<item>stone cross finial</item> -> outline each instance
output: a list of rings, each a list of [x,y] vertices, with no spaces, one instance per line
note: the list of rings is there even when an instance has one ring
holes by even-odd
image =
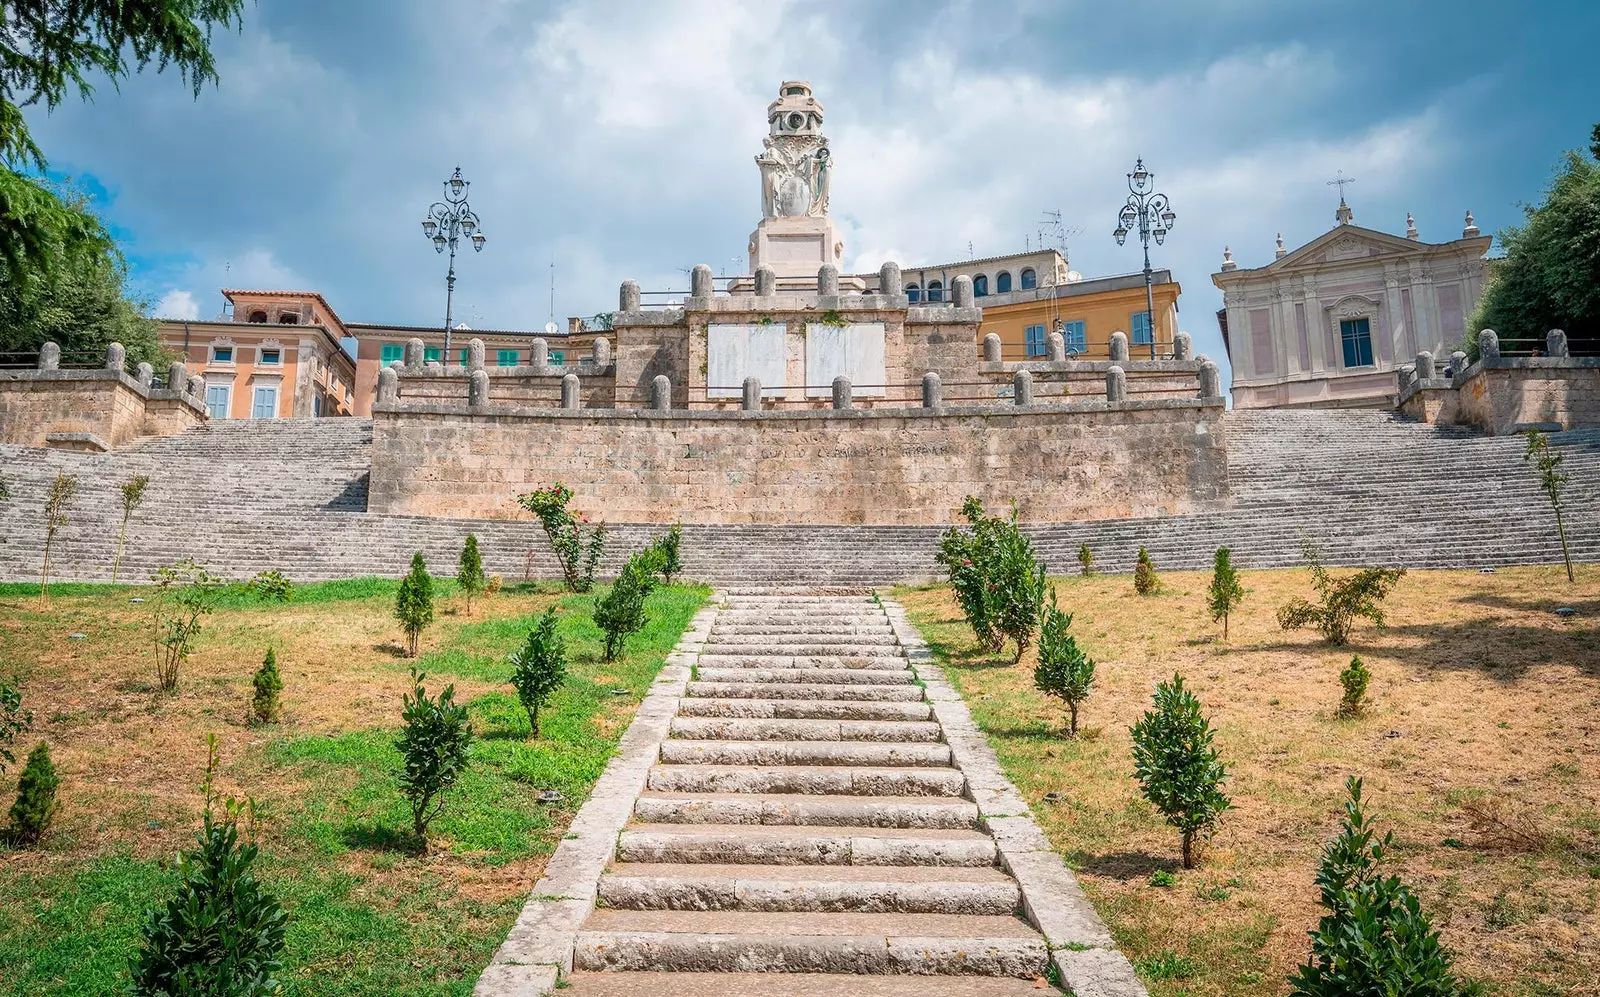
[[[848,376],[842,374],[835,377],[832,382],[832,405],[835,410],[845,410],[853,407],[853,388],[851,380]]]
[[[638,283],[631,279],[623,281],[620,286],[619,299],[619,312],[636,312],[640,310],[640,289]]]
[[[1566,358],[1570,356],[1568,338],[1566,333],[1560,329],[1551,329],[1547,334],[1547,356],[1554,358]]]
[[[832,264],[824,264],[819,267],[817,275],[817,292],[819,297],[833,297],[839,295],[839,272],[837,267]]]
[[[580,381],[577,374],[569,372],[563,376],[561,384],[561,407],[565,410],[574,411],[581,409],[581,398]]]
[[[1435,378],[1436,374],[1433,353],[1424,350],[1417,353],[1415,359],[1415,368],[1419,380],[1430,380]]]
[[[671,410],[672,394],[670,378],[664,374],[658,374],[652,379],[651,394],[651,409],[655,411],[667,411]]]
[[[713,272],[710,266],[706,264],[696,264],[691,273],[691,297],[699,299],[714,297],[714,279]]]
[[[1033,374],[1027,370],[1017,370],[1013,376],[1013,401],[1016,406],[1028,406],[1033,404]]]
[[[468,404],[471,409],[480,410],[487,407],[489,399],[489,376],[486,370],[480,367],[471,371],[468,380]]]
[[[1474,238],[1480,235],[1480,231],[1475,222],[1472,212],[1469,209],[1466,213],[1465,224],[1463,231],[1463,238]]]
[[[120,372],[124,371],[126,359],[126,352],[122,344],[117,342],[112,342],[107,345],[105,359],[105,369]]]
[[[612,351],[609,339],[602,337],[597,337],[593,344],[593,363],[598,367],[604,367],[612,363]]]
[[[537,372],[543,372],[549,365],[549,351],[547,341],[541,337],[536,337],[530,343],[530,364]]]
[[[747,411],[759,411],[761,407],[761,401],[762,391],[760,379],[752,376],[744,379],[742,389],[742,410]]]
[[[138,383],[143,387],[147,389],[153,384],[153,366],[147,362],[142,362],[137,365],[135,378]]]
[[[1050,362],[1064,362],[1066,357],[1065,337],[1059,332],[1053,332],[1048,336],[1047,357]]]
[[[391,366],[380,369],[378,380],[377,403],[384,405],[395,404],[398,400],[398,372]]]
[[[1115,363],[1122,363],[1129,362],[1130,357],[1128,336],[1125,332],[1118,330],[1112,333],[1109,339],[1109,353],[1111,361]]]
[[[1126,373],[1123,367],[1114,364],[1108,368],[1106,376],[1106,400],[1111,403],[1120,403],[1126,401],[1127,388],[1126,381]]]
[[[759,297],[764,297],[774,295],[776,288],[776,275],[774,270],[770,267],[763,265],[756,268],[754,276],[754,294]]]
[[[989,333],[984,336],[982,345],[983,361],[988,362],[999,362],[1002,358],[1002,344],[1000,336],[996,333]]]
[[[897,263],[890,261],[884,263],[880,269],[879,282],[879,293],[883,295],[898,296],[904,294],[902,274],[900,268]]]
[[[1174,336],[1173,359],[1180,361],[1189,361],[1193,359],[1193,348],[1191,335],[1186,332],[1180,331]]]
[[[924,408],[935,409],[942,406],[942,387],[940,375],[935,372],[926,372],[922,380],[922,403]]]
[[[474,371],[483,369],[485,362],[485,345],[481,339],[474,337],[468,342],[468,369]]]
[[[417,337],[412,337],[406,341],[403,357],[406,368],[413,371],[423,369],[426,354],[424,341]]]
[[[59,369],[60,359],[60,346],[53,342],[44,342],[40,347],[37,363],[39,370],[54,370]]]
[[[975,298],[971,276],[963,274],[954,278],[951,283],[953,305],[957,308],[968,308],[973,307]]]
[[[1500,346],[1497,333],[1491,329],[1482,329],[1479,334],[1477,341],[1481,360],[1496,360],[1500,358]]]
[[[1207,360],[1201,364],[1198,372],[1199,390],[1199,397],[1203,399],[1220,398],[1222,394],[1219,368],[1214,362]]]
[[[1420,235],[1415,225],[1412,213],[1408,211],[1406,217],[1406,231],[1405,235],[1408,240],[1416,241],[1420,241]]]

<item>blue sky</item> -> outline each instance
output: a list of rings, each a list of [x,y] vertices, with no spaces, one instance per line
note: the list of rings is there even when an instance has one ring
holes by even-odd
[[[243,30],[215,38],[221,83],[195,100],[177,77],[148,74],[29,120],[56,173],[86,178],[130,258],[136,288],[174,317],[217,315],[222,285],[319,289],[346,320],[428,324],[443,319],[443,263],[425,242],[418,222],[454,165],[462,165],[490,243],[461,264],[456,316],[478,327],[539,328],[550,316],[550,260],[556,261],[555,317],[612,309],[619,281],[632,277],[648,288],[683,287],[695,262],[737,273],[760,208],[756,166],[766,107],[783,78],[809,79],[825,108],[835,164],[832,203],[850,269],[875,269],[885,257],[912,264],[1022,251],[1048,210],[1062,211],[1073,268],[1089,277],[1137,270],[1139,252],[1110,238],[1134,157],[1143,155],[1180,216],[1155,265],[1172,267],[1184,287],[1181,321],[1205,352],[1222,359],[1212,274],[1227,244],[1242,267],[1269,263],[1278,231],[1291,249],[1331,227],[1338,194],[1325,181],[1343,169],[1356,223],[1400,234],[1409,210],[1426,241],[1458,238],[1468,208],[1486,233],[1518,220],[1518,203],[1536,199],[1563,149],[1582,147],[1600,114],[1599,3],[1571,2],[1211,0],[1206,3],[827,3],[514,2],[510,0],[262,0],[247,6]]]

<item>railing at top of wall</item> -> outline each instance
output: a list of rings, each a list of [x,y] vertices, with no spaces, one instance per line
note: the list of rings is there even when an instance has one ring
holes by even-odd
[[[105,369],[106,361],[105,349],[89,350],[62,351],[59,356],[58,369]],[[18,369],[35,370],[39,368],[40,351],[32,351],[0,352],[0,369],[20,370]],[[130,359],[124,360],[124,371],[130,375],[136,372],[137,363]]]

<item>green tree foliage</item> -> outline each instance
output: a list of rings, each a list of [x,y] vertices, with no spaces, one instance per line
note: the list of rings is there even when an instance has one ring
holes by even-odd
[[[1277,615],[1281,628],[1287,630],[1313,626],[1334,646],[1345,646],[1357,619],[1366,619],[1380,628],[1386,624],[1381,602],[1405,574],[1405,569],[1365,568],[1353,575],[1335,578],[1327,572],[1316,549],[1309,541],[1303,546],[1303,554],[1311,569],[1314,587],[1320,600],[1318,605],[1297,598],[1279,608]]]
[[[205,785],[206,805],[196,847],[180,853],[177,862],[179,878],[178,892],[160,908],[151,911],[142,929],[140,948],[131,961],[132,993],[138,997],[222,997],[262,997],[280,992],[278,980],[288,918],[278,900],[256,880],[252,867],[260,852],[253,839],[254,807],[252,800],[216,800],[211,789],[216,761],[215,737],[211,736]],[[246,841],[240,842],[240,822],[246,823]]]
[[[294,590],[292,581],[280,571],[272,568],[257,573],[247,585],[250,590],[260,601],[286,603],[292,601]]]
[[[548,539],[562,566],[564,579],[569,591],[583,593],[591,590],[596,570],[604,549],[607,531],[603,523],[588,529],[584,515],[573,513],[568,507],[574,493],[559,482],[552,486],[519,495],[516,502],[539,519]]]
[[[47,744],[42,741],[29,754],[18,784],[18,793],[9,814],[10,822],[5,835],[14,844],[29,845],[36,843],[48,828],[59,807],[57,796],[60,780],[55,771]]]
[[[221,581],[192,560],[186,559],[161,568],[151,576],[155,588],[150,604],[155,626],[158,686],[162,691],[170,692],[176,689],[180,668],[192,651],[202,627],[202,619],[213,612],[221,592]]]
[[[1009,517],[988,516],[977,496],[967,496],[961,510],[971,529],[950,528],[942,537],[936,560],[947,568],[955,594],[980,646],[990,654],[1002,651],[1008,638],[1016,642],[1015,661],[1020,659],[1038,626],[1045,593],[1045,567],[1037,561],[1030,541],[1018,527],[1015,508]]]
[[[17,738],[31,728],[33,719],[32,711],[23,708],[21,695],[15,683],[0,679],[0,774],[4,774],[8,765],[15,762],[15,757],[10,748]]]
[[[112,583],[116,583],[126,543],[128,525],[132,515],[142,502],[150,480],[149,475],[135,474],[120,486],[120,494],[123,512],[114,561]]]
[[[558,630],[555,612],[552,606],[543,613],[538,623],[529,633],[523,644],[511,657],[513,672],[510,680],[528,717],[532,739],[540,737],[539,712],[551,695],[564,684],[567,673],[565,642]]]
[[[1473,333],[1484,328],[1496,329],[1503,343],[1522,340],[1530,347],[1542,348],[1548,330],[1559,327],[1579,336],[1600,336],[1600,161],[1599,143],[1588,158],[1575,150],[1567,153],[1538,206],[1524,206],[1525,224],[1504,229],[1497,235],[1506,253],[1485,290],[1468,330]]]
[[[59,472],[52,485],[43,510],[45,525],[45,536],[41,569],[41,585],[40,606],[48,605],[48,584],[51,562],[51,551],[60,531],[68,524],[71,510],[76,498],[78,483],[76,476]]]
[[[643,629],[647,622],[644,604],[655,584],[655,576],[659,573],[660,553],[648,548],[631,556],[607,592],[596,599],[594,621],[604,634],[603,661],[612,662],[623,652],[627,638]]]
[[[652,542],[652,546],[660,552],[659,572],[666,583],[670,585],[674,577],[681,574],[683,569],[681,557],[682,525],[675,523],[664,536]]]
[[[401,787],[411,806],[414,832],[426,849],[427,828],[443,809],[443,795],[458,779],[469,765],[468,753],[473,734],[466,707],[454,704],[454,684],[446,686],[436,698],[430,698],[423,685],[426,675],[413,669],[411,675],[413,690],[404,697],[403,717],[406,727],[395,744],[401,754],[404,766],[400,776]]]
[[[475,534],[468,533],[459,559],[457,581],[466,597],[466,612],[470,617],[472,598],[485,589],[487,582]]]
[[[1083,577],[1089,577],[1094,573],[1095,559],[1092,551],[1086,542],[1082,542],[1077,557],[1080,567],[1080,572]]]
[[[1223,640],[1228,640],[1228,623],[1231,612],[1243,599],[1245,592],[1231,563],[1231,550],[1226,546],[1217,548],[1214,557],[1214,570],[1208,593],[1208,606],[1214,621],[1220,619],[1224,626]]]
[[[1338,713],[1341,717],[1356,717],[1364,710],[1364,698],[1372,675],[1359,656],[1353,656],[1348,667],[1341,672],[1339,677],[1343,690]]]
[[[414,658],[418,655],[420,634],[433,622],[434,610],[432,595],[433,582],[429,574],[422,554],[418,551],[413,557],[409,573],[402,579],[396,594],[395,614],[408,641],[408,655]]]
[[[276,660],[274,649],[268,648],[263,663],[253,676],[252,714],[256,722],[269,723],[277,720],[281,709],[280,698],[283,684]]]
[[[1540,474],[1540,486],[1551,502],[1569,582],[1575,582],[1575,573],[1564,529],[1563,510],[1561,502],[1561,492],[1569,477],[1562,469],[1564,455],[1550,447],[1547,435],[1536,429],[1527,430],[1528,443],[1524,458],[1525,462],[1532,461]]]
[[[1201,703],[1184,685],[1180,675],[1175,674],[1172,681],[1158,684],[1154,694],[1154,709],[1146,712],[1131,729],[1136,777],[1146,798],[1182,835],[1182,860],[1184,868],[1195,867],[1197,842],[1209,837],[1223,813],[1232,806],[1220,787],[1228,774],[1212,742],[1216,733],[1201,713]]]
[[[1395,876],[1383,876],[1382,865],[1394,846],[1392,831],[1378,837],[1362,805],[1362,781],[1352,776],[1347,782],[1348,797],[1340,833],[1326,846],[1316,878],[1325,912],[1312,932],[1310,957],[1289,980],[1292,997],[1356,997],[1360,995],[1403,995],[1407,997],[1474,997],[1482,992],[1481,985],[1455,975],[1452,956],[1441,944],[1439,934],[1412,891]]]
[[[1134,577],[1134,586],[1137,593],[1142,596],[1152,595],[1159,590],[1160,584],[1153,564],[1145,547],[1141,546],[1138,553]]]
[[[1051,586],[1049,604],[1042,611],[1037,660],[1034,675],[1036,689],[1065,701],[1070,713],[1068,737],[1077,737],[1080,705],[1090,696],[1095,675],[1095,663],[1079,647],[1069,631],[1072,617],[1058,609],[1055,588]]]

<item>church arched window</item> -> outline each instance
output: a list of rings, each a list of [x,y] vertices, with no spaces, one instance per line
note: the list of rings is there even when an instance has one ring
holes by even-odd
[[[1008,293],[1012,291],[1012,275],[1007,271],[1001,271],[996,278],[996,293]]]
[[[1028,268],[1021,271],[1020,278],[1021,289],[1025,290],[1029,289],[1033,289],[1037,287],[1037,280],[1036,273],[1032,268]]]
[[[978,297],[987,296],[989,292],[987,275],[980,275],[973,277],[973,282],[974,296]]]
[[[943,302],[943,291],[942,282],[938,280],[929,280],[927,286],[927,300],[930,302]]]
[[[905,286],[905,291],[909,302],[918,302],[921,298],[921,290],[918,284],[914,282]]]

